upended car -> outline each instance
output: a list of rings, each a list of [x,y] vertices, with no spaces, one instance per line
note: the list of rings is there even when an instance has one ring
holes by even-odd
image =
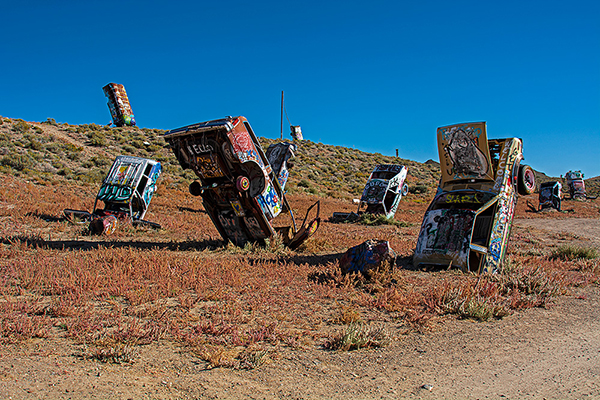
[[[571,171],[567,172],[565,176],[567,183],[567,185],[571,199],[581,200],[585,200],[587,197],[584,180],[584,174],[579,170],[577,171]]]
[[[561,192],[562,186],[560,182],[554,181],[548,181],[540,184],[538,200],[539,204],[538,207],[538,211],[554,209],[561,211],[561,205],[562,197]]]
[[[357,212],[334,212],[330,220],[332,222],[351,222],[359,219],[362,213],[368,213],[376,215],[383,215],[388,218],[393,218],[398,208],[401,197],[408,195],[408,186],[405,182],[408,171],[408,167],[402,165],[392,164],[381,164],[376,166],[370,175],[361,195]]]
[[[82,223],[89,222],[90,232],[98,234],[110,234],[115,231],[119,223],[128,223],[156,228],[160,228],[159,224],[144,219],[152,198],[156,191],[156,183],[162,171],[161,163],[154,160],[138,157],[122,155],[116,157],[107,175],[104,179],[97,195],[92,212],[68,209],[64,210],[64,214],[67,220]],[[99,201],[103,203],[104,208],[97,208]]]
[[[522,140],[518,138],[494,139],[487,140],[486,122],[458,124],[437,128],[438,151],[440,159],[441,177],[437,191],[424,216],[413,259],[414,266],[429,265],[460,268],[464,271],[481,273],[501,271],[508,243],[518,195],[527,195],[533,193],[536,187],[534,170],[523,163]]]
[[[408,193],[408,187],[405,181],[407,176],[408,170],[406,166],[391,164],[382,164],[376,166],[370,176],[366,184],[361,197],[359,205],[359,211],[365,207],[365,212],[373,214],[382,214],[391,219],[396,213],[401,198]]]
[[[288,161],[294,157],[295,145],[290,143],[277,143],[270,146],[265,153],[245,116],[237,116],[197,123],[168,131],[164,136],[183,169],[191,169],[199,179],[190,184],[189,190],[192,195],[201,197],[204,207],[222,238],[238,246],[243,246],[251,241],[261,243],[279,233],[285,245],[292,249],[299,247],[305,240],[316,232],[320,223],[319,212],[320,205],[318,201],[308,208],[301,226],[297,227],[294,215],[285,195],[284,188],[289,175]],[[292,226],[273,227],[272,220],[282,213],[290,213]]]

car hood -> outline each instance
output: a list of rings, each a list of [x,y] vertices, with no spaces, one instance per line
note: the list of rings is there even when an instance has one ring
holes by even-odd
[[[457,124],[438,128],[437,132],[438,146],[440,161],[441,174],[441,187],[460,181],[470,180],[487,181],[494,181],[494,175],[490,153],[489,149],[485,122],[478,122],[474,123],[469,123]]]

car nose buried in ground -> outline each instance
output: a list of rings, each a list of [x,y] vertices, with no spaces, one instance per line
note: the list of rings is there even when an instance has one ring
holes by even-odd
[[[189,189],[191,194],[202,197],[204,207],[224,240],[242,246],[249,242],[263,242],[277,233],[281,234],[284,242],[288,247],[295,249],[317,230],[320,222],[318,201],[308,208],[302,225],[298,228],[291,208],[287,200],[283,189],[289,175],[288,162],[294,155],[295,145],[288,143],[271,144],[265,155],[246,117],[238,116],[198,123],[169,131],[165,135],[165,139],[169,144],[183,169],[192,169],[200,180],[192,182]],[[270,222],[283,212],[291,215],[292,225],[276,228]],[[313,219],[308,220],[309,214],[313,215]]]
[[[130,223],[134,225],[144,225],[160,229],[160,224],[144,220],[150,202],[156,191],[156,182],[162,171],[161,164],[154,160],[131,156],[122,155],[116,157],[107,175],[104,179],[95,201],[92,214],[86,211],[68,209],[64,211],[65,217],[71,221],[77,221],[90,222],[90,232],[100,234],[112,234],[117,227],[118,221]],[[96,208],[100,200],[104,205],[103,209]]]
[[[523,158],[521,139],[515,138],[488,140],[485,122],[459,124],[438,128],[437,133],[441,172],[441,176],[437,192],[424,216],[414,255],[413,262],[416,266],[424,265],[455,266],[465,271],[484,272],[496,272],[501,269],[508,242],[518,194],[532,194],[535,189],[535,175],[530,166],[520,164]]]

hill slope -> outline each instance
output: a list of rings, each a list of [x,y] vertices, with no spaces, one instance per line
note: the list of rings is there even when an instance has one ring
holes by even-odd
[[[161,162],[164,169],[163,184],[186,185],[196,177],[190,170],[183,171],[164,139],[164,130],[133,127],[114,128],[92,124],[77,125],[59,124],[52,119],[39,123],[0,117],[0,170],[22,176],[42,184],[59,180],[72,180],[87,184],[99,185],[116,156],[125,154],[154,159]],[[305,193],[346,199],[359,196],[370,173],[374,166],[381,163],[395,163],[409,166],[408,182],[415,190],[425,192],[436,186],[439,177],[438,168],[435,164],[420,163],[399,158],[367,153],[359,150],[304,141],[299,143],[287,188],[290,193]],[[264,148],[280,140],[259,138]]]
[[[39,123],[0,117],[0,171],[23,176],[41,184],[63,180],[71,180],[86,184],[99,185],[116,156],[125,154],[154,159],[162,163],[164,170],[162,180],[165,185],[186,185],[197,177],[191,172],[182,170],[164,139],[165,130],[133,127],[114,128],[93,124],[73,125],[57,123],[52,119]],[[409,167],[408,182],[411,192],[427,194],[434,190],[439,179],[439,163],[432,160],[423,163],[395,157],[364,152],[360,150],[305,141],[297,142],[298,149],[287,187],[288,193],[303,193],[345,199],[358,198],[373,167],[378,164],[402,164]],[[597,194],[600,190],[600,176],[586,180],[589,194]],[[276,139],[258,138],[265,149],[271,144],[282,140]],[[538,182],[560,179],[536,172]]]

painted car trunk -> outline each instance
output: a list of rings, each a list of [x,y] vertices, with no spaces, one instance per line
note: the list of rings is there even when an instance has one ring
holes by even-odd
[[[123,85],[114,83],[109,83],[102,88],[108,100],[108,105],[114,125],[119,127],[126,126],[135,126],[136,122],[132,110],[127,94]]]
[[[454,265],[466,271],[487,272],[495,272],[501,269],[509,238],[517,199],[516,178],[522,156],[522,142],[516,138],[488,140],[484,123],[474,123],[438,128],[438,146],[440,153],[442,175],[436,196],[425,213],[414,256],[414,264]]]

